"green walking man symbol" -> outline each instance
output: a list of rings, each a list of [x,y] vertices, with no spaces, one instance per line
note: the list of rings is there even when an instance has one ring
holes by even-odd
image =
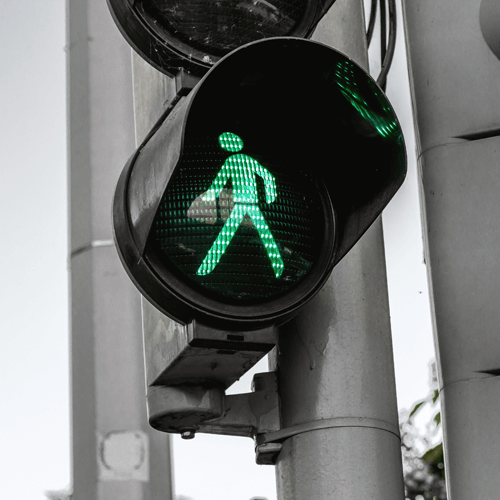
[[[273,236],[258,206],[258,195],[255,174],[259,175],[264,181],[266,201],[270,205],[277,197],[275,178],[262,165],[252,158],[244,154],[235,154],[227,158],[221,169],[209,189],[202,197],[203,201],[215,201],[230,178],[232,179],[234,207],[225,224],[204,259],[197,272],[198,275],[206,275],[212,272],[225,252],[238,228],[246,215],[250,217],[262,241],[272,265],[276,278],[280,277],[285,266]],[[219,144],[225,151],[238,152],[243,148],[243,142],[238,135],[228,132],[219,135]]]

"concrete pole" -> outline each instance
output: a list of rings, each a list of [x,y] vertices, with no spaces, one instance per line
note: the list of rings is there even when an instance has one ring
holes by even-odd
[[[404,6],[413,102],[418,128],[422,203],[425,213],[425,234],[426,258],[434,310],[434,330],[440,378],[440,396],[443,413],[446,481],[450,500],[493,499],[499,496],[500,434],[497,427],[500,410],[500,342],[498,331],[500,320],[499,296],[500,292],[500,197],[499,151],[500,147],[500,26],[500,3],[496,0],[471,1],[467,0],[406,0]]]
[[[393,360],[382,227],[380,218],[337,267],[325,287],[296,319],[286,324],[280,331],[277,361],[283,428],[294,428],[297,434],[285,441],[277,463],[278,499],[283,500],[404,500],[404,491]],[[315,33],[314,38],[344,52],[364,68],[368,67],[363,8],[360,0],[337,0]]]
[[[172,500],[169,441],[166,435],[152,430],[147,423],[141,325],[140,296],[121,266],[112,240],[111,217],[111,201],[118,176],[128,157],[135,149],[132,87],[131,50],[116,29],[104,0],[68,0],[68,92],[70,224],[72,417],[73,449],[73,487],[75,500]]]

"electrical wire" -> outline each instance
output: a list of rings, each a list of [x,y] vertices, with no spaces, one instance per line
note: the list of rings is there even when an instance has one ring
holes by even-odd
[[[383,40],[384,49],[382,59],[381,71],[377,79],[378,84],[384,91],[386,87],[387,78],[392,62],[394,56],[396,40],[397,29],[396,0],[388,0],[389,20],[389,33],[387,42],[387,46],[385,43],[385,36]],[[385,20],[384,25],[385,27]]]
[[[387,47],[387,27],[386,22],[387,24],[386,15],[386,0],[380,0],[380,50],[381,66],[386,55]]]
[[[389,33],[387,38],[387,25],[386,0],[380,0],[380,34],[381,70],[376,83],[385,91],[387,82],[387,78],[392,62],[394,56],[397,30],[396,0],[388,0],[389,24]],[[368,26],[366,34],[368,48],[370,46],[372,39],[376,22],[378,0],[371,0],[370,14]]]
[[[377,10],[377,0],[373,0],[371,1],[371,5],[368,28],[366,35],[368,48],[369,47],[371,42],[374,30],[376,18]]]

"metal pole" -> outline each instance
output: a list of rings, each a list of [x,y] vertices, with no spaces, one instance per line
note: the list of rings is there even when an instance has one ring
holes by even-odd
[[[71,354],[72,383],[73,487],[75,500],[172,500],[169,443],[166,436],[148,427],[146,412],[139,294],[126,275],[119,261],[112,238],[111,219],[111,202],[117,178],[128,157],[135,150],[131,60],[130,49],[117,30],[103,0],[68,0],[68,105],[70,190]]]
[[[286,324],[280,331],[277,359],[283,428],[293,428],[297,434],[284,442],[276,467],[279,500],[347,500],[404,500],[404,490],[396,398],[382,227],[380,218],[337,267],[325,287],[314,301],[294,320]],[[338,0],[316,31],[314,38],[342,51],[366,68],[368,64],[362,1],[355,0]]]
[[[499,163],[500,135],[500,26],[493,21],[500,18],[500,3],[496,0],[472,2],[465,0],[444,0],[437,2],[410,0],[404,2],[404,9],[413,103],[418,126],[422,202],[425,212],[425,234],[426,258],[434,310],[434,332],[438,356],[440,380],[440,396],[443,416],[446,483],[450,500],[489,499],[497,498],[500,490],[500,477],[497,470],[500,459],[500,435],[498,431],[498,416],[500,412],[500,350],[498,294],[500,290],[500,263],[498,256],[500,245]]]

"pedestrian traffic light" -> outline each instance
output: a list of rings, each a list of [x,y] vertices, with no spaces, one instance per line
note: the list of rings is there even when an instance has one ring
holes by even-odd
[[[367,73],[345,55],[325,45],[303,39],[279,37],[247,44],[221,59],[187,96],[183,96],[172,111],[163,117],[125,166],[116,188],[113,210],[115,238],[122,263],[139,290],[157,309],[184,325],[195,322],[227,331],[258,330],[286,321],[320,290],[333,269],[380,214],[403,181],[406,170],[406,156],[401,129],[387,98]]]
[[[173,76],[182,68],[197,75],[203,75],[226,54],[247,43],[271,37],[282,36],[309,37],[319,21],[336,0],[107,0],[112,15],[118,27],[131,46],[147,61],[163,73]]]

